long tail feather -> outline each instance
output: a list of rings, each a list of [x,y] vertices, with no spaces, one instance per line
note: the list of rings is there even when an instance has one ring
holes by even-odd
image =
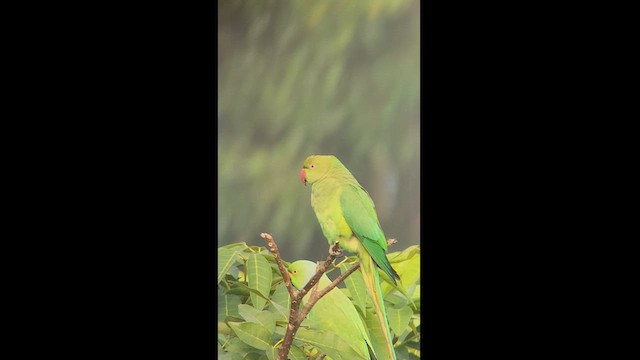
[[[394,349],[389,325],[382,295],[382,291],[380,287],[380,278],[374,262],[370,255],[365,251],[360,252],[361,268],[364,281],[370,296],[371,296],[379,323],[385,339],[386,351],[387,357],[382,357],[377,354],[378,359],[389,359],[396,360],[396,355]]]

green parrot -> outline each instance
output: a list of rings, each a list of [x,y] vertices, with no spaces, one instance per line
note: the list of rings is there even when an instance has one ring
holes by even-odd
[[[385,341],[384,347],[374,346],[377,355],[381,355],[378,349],[385,349],[385,355],[381,359],[396,359],[394,348],[380,286],[380,278],[376,266],[380,268],[391,280],[397,286],[395,279],[400,279],[398,274],[392,267],[386,256],[387,246],[387,240],[381,228],[373,202],[369,195],[348,170],[334,155],[312,155],[305,160],[300,174],[301,180],[304,184],[311,183],[311,203],[322,230],[330,245],[338,242],[341,248],[356,254],[360,262],[361,272],[368,292],[373,302],[375,311],[383,333]]]
[[[319,300],[310,311],[307,324],[320,330],[324,330],[332,333],[345,340],[358,355],[360,359],[371,360],[367,344],[372,344],[367,332],[364,324],[353,304],[347,296],[339,288],[334,288]],[[288,270],[290,274],[292,285],[299,290],[303,288],[313,276],[316,272],[316,263],[306,260],[299,260],[290,264]],[[318,292],[331,284],[331,280],[327,276],[323,274],[319,281]],[[311,292],[310,292],[303,298],[303,305],[307,302]]]

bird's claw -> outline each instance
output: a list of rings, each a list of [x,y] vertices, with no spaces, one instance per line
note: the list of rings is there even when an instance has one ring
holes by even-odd
[[[339,246],[339,244],[337,241],[335,244],[331,246],[329,250],[329,254],[336,257],[342,255],[342,250]]]
[[[334,259],[333,263],[335,268],[339,267],[349,259],[349,258],[345,256],[343,260],[336,264],[335,263],[336,260]]]

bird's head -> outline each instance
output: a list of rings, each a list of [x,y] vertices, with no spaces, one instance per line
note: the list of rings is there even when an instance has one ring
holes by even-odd
[[[292,285],[299,290],[303,288],[316,273],[316,263],[312,262],[308,260],[299,260],[290,264],[288,268],[289,273],[291,278]]]
[[[340,161],[334,156],[332,155],[311,155],[304,161],[302,169],[300,173],[300,177],[302,182],[306,185],[307,183],[312,184],[325,176],[331,169],[335,163]]]

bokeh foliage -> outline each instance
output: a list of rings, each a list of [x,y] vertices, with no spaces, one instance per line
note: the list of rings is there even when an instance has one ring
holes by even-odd
[[[219,0],[218,5],[218,226],[218,245],[244,241],[255,244],[260,242],[259,233],[266,231],[278,238],[284,257],[318,259],[326,255],[327,245],[310,206],[309,189],[301,184],[298,176],[303,160],[310,154],[334,154],[346,165],[374,200],[383,229],[389,238],[397,238],[401,247],[420,242],[419,214],[419,137],[420,95],[419,0],[339,0],[305,1]]]

